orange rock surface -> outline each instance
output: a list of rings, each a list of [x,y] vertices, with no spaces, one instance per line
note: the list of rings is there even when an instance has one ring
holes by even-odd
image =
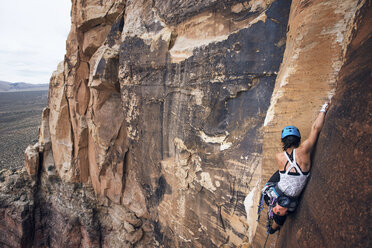
[[[348,88],[345,79],[352,72],[357,74],[361,65],[349,62],[354,52],[367,54],[372,25],[358,25],[365,22],[371,2],[352,0],[302,1],[296,0],[206,1],[135,0],[86,1],[72,0],[71,29],[66,44],[66,56],[51,77],[48,106],[43,112],[38,144],[27,149],[26,168],[31,177],[25,177],[25,172],[0,173],[2,192],[21,177],[17,193],[25,184],[30,192],[22,200],[23,210],[16,210],[20,200],[9,192],[0,195],[5,203],[0,205],[0,223],[9,223],[9,229],[0,227],[0,241],[11,248],[25,244],[38,247],[262,247],[266,238],[264,221],[256,222],[257,203],[261,187],[276,169],[274,154],[280,150],[280,130],[289,124],[298,126],[305,139],[322,103],[336,94],[338,111],[346,111],[350,107],[344,97],[351,95],[355,101],[367,101],[368,88],[358,88],[358,79]],[[313,233],[297,232],[286,224],[278,238],[275,234],[268,239],[269,246],[290,247],[305,243],[318,231],[308,227]],[[311,178],[298,214],[287,221],[294,227],[304,219],[312,223],[319,223],[304,214],[314,196],[321,190]],[[346,151],[347,145],[335,138],[330,151]],[[370,118],[358,117],[362,121],[354,126],[368,133]],[[354,227],[349,245],[360,240],[361,235]],[[320,149],[316,150],[314,167],[322,162]],[[340,130],[347,130],[349,122],[340,120]],[[17,228],[11,241],[3,238]],[[324,134],[332,135],[332,127],[329,123]],[[325,228],[324,235],[339,237]],[[247,213],[242,202],[248,194]],[[331,108],[330,115],[337,123],[337,115]],[[314,175],[321,174],[322,170],[314,169]],[[336,162],[327,159],[329,166]],[[368,112],[368,104],[361,110]],[[369,142],[361,144],[365,149]],[[332,244],[326,241],[318,245]],[[369,163],[361,162],[360,167]]]

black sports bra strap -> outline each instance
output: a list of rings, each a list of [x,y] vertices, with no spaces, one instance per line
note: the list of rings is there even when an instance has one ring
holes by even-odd
[[[294,159],[293,160],[293,156],[294,148],[291,153],[290,155],[287,151],[285,151],[292,163]],[[294,166],[294,168],[292,168],[296,171],[294,172],[287,172],[291,175],[300,175],[300,174]],[[287,159],[286,165],[285,163],[284,170],[279,172],[284,173],[285,173],[287,169],[287,166],[289,162]],[[304,175],[306,175],[310,172],[309,171],[304,173],[301,168],[296,161],[296,164],[300,170]]]
[[[293,154],[294,148],[291,153],[290,155],[286,150],[286,153],[291,161],[292,163],[293,161]]]
[[[284,170],[279,172],[285,173],[287,168],[288,162],[289,161],[287,161],[284,167]]]

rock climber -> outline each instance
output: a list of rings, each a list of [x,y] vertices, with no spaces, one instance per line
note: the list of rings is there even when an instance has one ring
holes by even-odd
[[[273,175],[265,185],[263,192],[264,199],[267,205],[271,206],[272,216],[273,220],[272,224],[268,225],[268,233],[273,234],[283,225],[288,213],[292,212],[296,209],[298,202],[298,198],[305,186],[310,173],[311,163],[310,159],[311,154],[324,123],[325,115],[328,109],[328,103],[325,103],[322,107],[319,114],[313,124],[308,138],[300,145],[301,137],[299,130],[294,126],[287,126],[282,130],[281,137],[284,152],[277,153],[275,157],[279,169]]]

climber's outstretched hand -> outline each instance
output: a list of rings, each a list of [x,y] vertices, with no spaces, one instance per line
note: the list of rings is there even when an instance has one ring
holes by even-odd
[[[330,103],[331,102],[325,102],[322,106],[320,112],[322,112],[326,113],[328,110]]]
[[[314,147],[319,134],[323,126],[325,118],[325,115],[329,107],[329,102],[325,102],[321,108],[318,116],[314,122],[311,129],[308,139],[307,139],[303,142],[299,148],[305,152],[306,154],[310,154],[312,151]]]

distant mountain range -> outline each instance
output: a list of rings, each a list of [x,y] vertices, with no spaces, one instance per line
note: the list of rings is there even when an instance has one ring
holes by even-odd
[[[4,81],[0,81],[0,92],[8,92],[27,91],[35,91],[48,90],[49,88],[49,84],[33,84],[21,82],[12,83]]]

